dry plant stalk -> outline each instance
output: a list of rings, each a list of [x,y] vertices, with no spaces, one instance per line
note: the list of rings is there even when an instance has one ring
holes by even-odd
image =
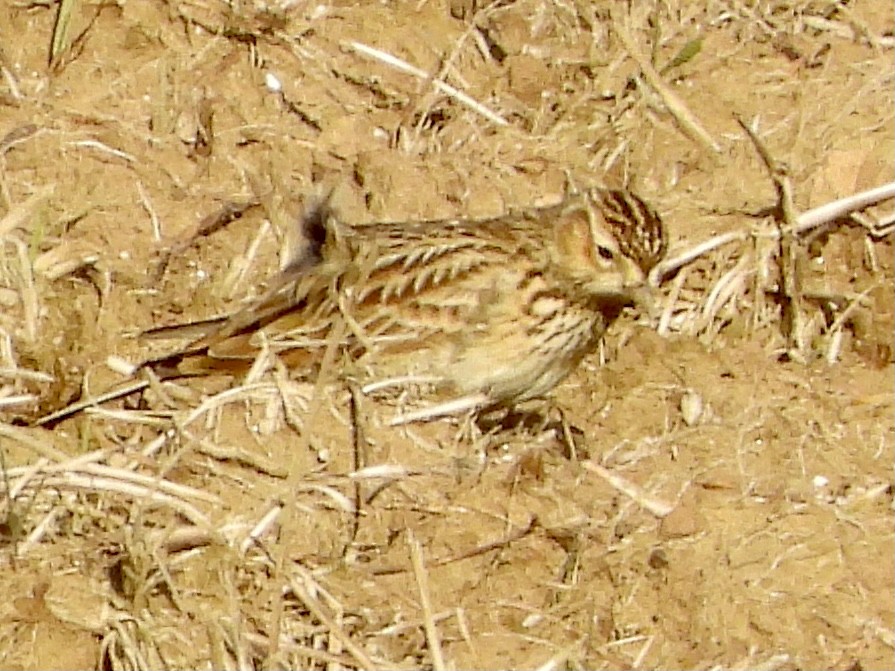
[[[787,339],[789,354],[802,360],[809,345],[806,336],[812,327],[806,316],[806,299],[818,300],[818,296],[804,296],[800,284],[800,257],[804,252],[802,238],[821,226],[855,222],[867,229],[867,241],[891,234],[892,226],[887,217],[868,221],[860,217],[860,211],[895,197],[895,182],[882,185],[825,204],[800,214],[796,214],[792,201],[791,188],[785,174],[778,174],[778,215],[772,228],[763,225],[747,230],[726,232],[672,253],[655,267],[650,276],[650,284],[659,284],[670,275],[677,273],[662,310],[658,328],[659,333],[666,333],[675,328],[688,334],[709,333],[719,322],[720,311],[726,304],[735,305],[742,302],[749,291],[753,292],[750,323],[753,331],[761,323],[769,325],[778,319],[765,304],[764,295],[773,276],[772,264],[781,279],[775,291],[778,303],[783,295],[785,313],[782,331]],[[714,253],[719,274],[708,282],[710,289],[698,292],[697,305],[685,308],[684,285],[692,279],[688,271],[694,262]],[[874,287],[870,287],[859,295],[850,297],[845,310],[825,330],[830,339],[826,353],[827,361],[835,361],[846,322]],[[734,267],[724,270],[730,260],[718,252],[732,243],[743,248],[729,252],[735,258]]]
[[[800,262],[802,249],[795,234],[797,220],[788,166],[774,159],[767,148],[754,130],[741,118],[737,117],[738,122],[751,139],[767,169],[774,184],[778,197],[777,207],[779,214],[776,220],[779,236],[780,251],[778,261],[782,287],[778,295],[781,302],[783,334],[787,341],[789,353],[804,361],[808,345],[805,341],[805,321]]]
[[[424,561],[422,548],[412,531],[407,529],[407,540],[410,550],[411,562],[419,593],[426,638],[434,669],[438,671],[443,671],[447,668],[443,656],[438,630],[434,620],[430,593],[428,585],[428,576]]]
[[[594,473],[605,480],[616,489],[632,499],[646,510],[657,517],[666,517],[674,510],[674,506],[645,492],[638,486],[621,476],[592,461],[586,461],[581,463],[585,469]]]
[[[215,211],[204,217],[194,231],[184,239],[178,242],[163,254],[153,274],[153,281],[157,282],[164,274],[169,264],[171,259],[183,254],[188,249],[195,244],[197,240],[212,235],[235,221],[239,220],[247,214],[261,207],[261,203],[258,199],[239,202],[227,202]],[[153,231],[157,230],[154,217],[153,219]]]
[[[433,86],[450,97],[465,105],[490,121],[500,126],[507,126],[508,122],[499,115],[477,101],[469,95],[438,79],[432,79],[429,74],[422,70],[393,55],[359,42],[352,41],[345,43],[349,48],[386,64],[400,71],[426,81],[431,81]]]
[[[310,612],[341,644],[361,667],[365,669],[375,669],[379,668],[353,640],[350,636],[325,610],[322,604],[311,592],[309,587],[315,588],[315,592],[319,587],[310,575],[303,571],[300,575],[290,579],[290,587],[294,595],[307,607]]]
[[[613,22],[613,29],[629,55],[637,64],[650,86],[659,94],[667,109],[687,135],[707,150],[716,154],[720,153],[721,149],[680,97],[663,81],[661,76],[644,56],[640,52],[635,43],[619,19],[615,18]]]
[[[438,567],[461,561],[502,549],[527,536],[540,527],[535,517],[531,517],[526,524],[511,531],[505,537],[479,545],[451,556],[429,561],[429,567]],[[370,569],[372,575],[390,575],[408,572],[406,566],[381,566]]]

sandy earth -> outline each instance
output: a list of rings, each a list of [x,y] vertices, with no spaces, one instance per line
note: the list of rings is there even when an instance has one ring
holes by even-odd
[[[788,347],[781,316],[775,185],[736,116],[751,124],[776,161],[785,162],[798,211],[892,180],[892,6],[886,2],[634,3],[630,14],[584,2],[440,0],[384,3],[75,2],[67,42],[48,68],[57,5],[35,0],[0,5],[0,452],[4,474],[0,505],[0,665],[4,668],[508,668],[879,669],[895,667],[893,587],[893,238],[845,221],[806,233],[793,245],[802,292],[799,348]],[[656,316],[623,315],[602,347],[545,403],[491,426],[461,417],[390,429],[395,402],[350,395],[335,369],[310,382],[275,370],[249,380],[189,380],[80,414],[49,429],[27,426],[37,414],[126,379],[107,357],[137,362],[166,346],[132,337],[148,327],[223,313],[258,295],[297,243],[293,224],[304,200],[329,189],[346,222],[491,215],[559,198],[568,184],[629,184],[657,207],[669,225],[673,255],[719,233],[743,233],[665,277]],[[706,133],[701,141],[681,126],[616,35],[613,22],[626,26],[632,42]],[[371,56],[356,42],[389,53],[423,71],[423,80]],[[443,92],[443,82],[468,95],[474,107]]]

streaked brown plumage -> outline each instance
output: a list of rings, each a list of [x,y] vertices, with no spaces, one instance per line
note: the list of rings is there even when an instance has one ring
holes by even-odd
[[[310,250],[279,276],[268,293],[252,305],[228,317],[155,330],[154,336],[201,335],[184,349],[144,364],[164,378],[246,370],[258,355],[262,342],[295,370],[311,371],[331,342],[352,368],[348,373],[364,382],[408,376],[429,381],[448,396],[478,395],[483,405],[504,405],[545,395],[574,369],[585,354],[591,351],[623,305],[632,301],[650,269],[661,259],[666,245],[664,229],[658,215],[639,198],[625,191],[590,189],[552,207],[522,210],[494,219],[382,223],[352,227],[339,222],[324,202],[304,219]]]
[[[339,222],[325,201],[312,210],[302,221],[307,247],[273,282],[266,295],[231,316],[152,330],[147,336],[193,338],[185,348],[142,364],[163,379],[221,373],[236,375],[246,372],[264,351],[272,352],[301,375],[312,376],[328,352],[344,374],[372,388],[422,382],[417,389],[435,389],[439,403],[395,418],[396,424],[460,411],[505,406],[545,395],[569,374],[598,342],[623,305],[637,301],[647,274],[666,252],[665,232],[659,216],[639,198],[625,191],[590,189],[552,207],[522,210],[494,219],[383,223],[352,227]],[[123,385],[99,396],[77,402],[35,421],[47,427],[85,408],[139,391],[149,384],[145,380]]]

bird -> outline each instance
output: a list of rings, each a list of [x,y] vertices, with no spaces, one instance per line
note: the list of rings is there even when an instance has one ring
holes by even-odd
[[[548,395],[597,345],[607,329],[625,306],[648,299],[647,276],[665,254],[668,236],[661,218],[649,204],[629,190],[594,187],[566,195],[557,205],[512,209],[502,216],[478,219],[462,218],[349,225],[341,220],[327,197],[309,206],[300,223],[304,245],[302,251],[273,279],[264,295],[230,315],[153,329],[144,334],[151,338],[189,337],[189,344],[140,365],[163,380],[216,374],[239,375],[249,370],[261,352],[272,353],[300,376],[311,377],[329,350],[346,375],[372,390],[395,385],[422,384],[437,402],[394,423],[435,417],[468,408],[476,410],[511,406]]]

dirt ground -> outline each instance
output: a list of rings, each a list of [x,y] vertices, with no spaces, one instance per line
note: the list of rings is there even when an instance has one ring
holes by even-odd
[[[892,203],[851,220],[786,236],[801,289],[793,337],[783,311],[778,193],[740,117],[785,168],[798,212],[892,181],[893,6],[877,1],[587,3],[581,0],[358,2],[76,1],[67,33],[50,59],[57,4],[43,0],[11,0],[0,5],[0,463],[0,665],[4,668],[250,668],[895,669],[893,506],[893,236],[871,226]],[[657,315],[623,315],[601,348],[542,405],[489,427],[460,417],[390,429],[395,403],[349,393],[336,371],[316,381],[274,370],[250,378],[183,381],[83,412],[48,429],[28,425],[37,414],[126,380],[121,361],[137,363],[166,346],[133,337],[145,328],[224,313],[257,296],[297,244],[294,223],[304,201],[328,190],[346,222],[490,215],[557,200],[569,185],[631,185],[662,213],[671,234],[671,257],[721,233],[731,238],[663,277]],[[705,134],[688,129],[664,89],[671,92]],[[653,86],[633,55],[653,65],[664,86]],[[419,69],[417,76],[368,50],[374,48]]]

